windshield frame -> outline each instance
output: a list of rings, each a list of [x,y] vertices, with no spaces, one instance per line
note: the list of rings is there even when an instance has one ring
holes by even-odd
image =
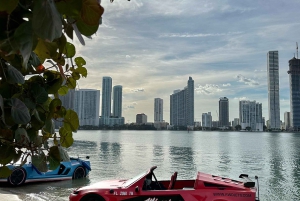
[[[146,173],[147,175],[149,171],[145,171],[141,173],[134,177],[130,179],[129,179],[122,184],[122,187],[128,187],[135,183],[136,182],[141,179],[141,178],[146,176]]]

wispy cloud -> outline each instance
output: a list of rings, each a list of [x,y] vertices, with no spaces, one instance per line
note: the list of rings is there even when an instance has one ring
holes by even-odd
[[[250,100],[246,97],[234,97],[234,100]]]
[[[229,83],[223,84],[224,87],[227,87],[232,85]]]
[[[229,32],[227,33],[202,33],[196,34],[182,33],[184,34],[179,33],[163,34],[158,37],[171,37],[186,38],[203,37],[209,37],[222,36],[237,35],[243,33],[241,32]]]
[[[242,82],[243,83],[251,86],[258,85],[260,84],[256,81],[252,79],[244,77],[244,76],[240,74],[235,77],[238,79],[238,82]]]
[[[199,85],[196,87],[195,88],[196,93],[208,95],[210,95],[214,94],[218,92],[220,92],[223,90],[218,86],[220,85],[212,84],[204,84],[206,85],[201,86],[203,85]]]
[[[144,89],[142,88],[139,88],[135,89],[131,89],[132,92],[144,92]]]

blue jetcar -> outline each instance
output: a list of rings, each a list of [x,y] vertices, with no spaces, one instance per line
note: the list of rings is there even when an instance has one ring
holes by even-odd
[[[91,170],[90,161],[86,160],[83,160],[79,158],[70,158],[70,161],[65,162],[61,162],[60,166],[54,170],[52,170],[45,172],[40,172],[32,163],[25,164],[21,167],[13,165],[6,165],[9,169],[13,170],[11,175],[7,178],[0,178],[0,182],[7,182],[13,186],[18,186],[27,183],[31,182],[50,181],[65,180],[82,178],[87,176]]]

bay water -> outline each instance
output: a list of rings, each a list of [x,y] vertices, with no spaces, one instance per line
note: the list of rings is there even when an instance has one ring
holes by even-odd
[[[67,149],[70,156],[84,158],[90,155],[92,170],[87,178],[75,180],[26,184],[20,187],[14,188],[0,187],[17,195],[21,200],[30,201],[67,201],[70,193],[76,188],[108,179],[126,179],[131,178],[153,166],[158,166],[154,173],[158,179],[169,179],[174,172],[178,172],[178,179],[195,179],[198,171],[235,179],[242,173],[247,174],[254,180],[255,175],[259,176],[260,201],[300,201],[300,133],[239,132],[197,131],[132,131],[124,130],[120,131],[86,130],[81,130],[74,134],[74,145]]]

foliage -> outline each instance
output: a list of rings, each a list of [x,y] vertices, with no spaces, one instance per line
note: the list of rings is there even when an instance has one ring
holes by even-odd
[[[49,168],[53,169],[57,167],[65,154],[61,147],[70,147],[73,142],[72,132],[76,131],[80,125],[76,112],[66,109],[58,97],[67,93],[69,89],[75,89],[77,80],[83,77],[87,77],[86,62],[82,57],[75,57],[77,48],[70,42],[74,32],[84,46],[83,36],[89,37],[95,33],[99,26],[104,9],[96,0],[0,0],[0,109],[0,177],[8,176],[10,172],[4,165],[21,160],[22,163],[26,162],[27,157],[31,156],[33,162],[40,170],[45,171]],[[58,133],[55,134],[54,123],[62,118],[63,124]],[[49,139],[53,140],[53,145],[49,146]]]

